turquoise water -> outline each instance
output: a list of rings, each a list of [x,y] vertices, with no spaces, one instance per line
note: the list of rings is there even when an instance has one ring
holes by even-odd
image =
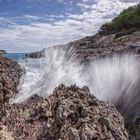
[[[15,60],[25,59],[26,57],[26,53],[8,53],[3,56],[10,59],[17,59]]]

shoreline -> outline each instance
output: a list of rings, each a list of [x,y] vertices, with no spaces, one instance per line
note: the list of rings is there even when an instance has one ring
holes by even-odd
[[[54,103],[52,102],[59,100],[60,102],[64,100],[58,98],[57,92],[56,91],[55,99],[53,100],[50,98],[54,98],[54,94],[50,95],[48,98],[44,99],[43,98],[36,95],[32,97],[27,101],[23,103],[19,104],[13,104],[13,105],[8,103],[9,99],[15,94],[16,94],[16,88],[18,84],[21,74],[20,72],[22,72],[20,67],[18,63],[15,61],[6,58],[0,57],[0,61],[4,63],[1,63],[9,68],[6,70],[10,71],[11,69],[15,71],[14,76],[7,74],[12,80],[15,79],[14,80],[17,84],[8,83],[12,85],[11,89],[14,89],[12,93],[9,90],[8,92],[12,94],[7,95],[6,99],[4,99],[1,103],[2,109],[0,113],[3,116],[0,116],[0,125],[4,131],[4,133],[8,133],[14,140],[18,139],[18,135],[19,135],[25,139],[34,140],[38,138],[39,137],[40,139],[47,136],[48,137],[50,138],[50,135],[54,135],[52,130],[53,129],[57,129],[52,127],[57,124],[57,122],[53,123],[50,128],[46,127],[46,125],[50,125],[51,121],[57,121],[51,116],[47,116],[57,112],[55,112],[52,110]],[[64,93],[63,88],[69,90],[74,90],[74,92],[79,88],[74,86],[69,87],[65,87],[63,84],[62,86],[58,87],[58,91],[59,91],[59,87]],[[17,133],[12,130],[15,124],[20,126],[24,128],[25,132],[22,130],[20,130],[22,131]],[[122,140],[127,140],[128,135],[123,122],[121,127],[123,127],[125,133],[125,137],[122,138]],[[129,132],[132,136],[133,135],[132,131],[133,132],[136,126],[137,125],[133,124],[134,126],[132,127],[128,126]],[[71,135],[75,135],[72,133],[77,133],[77,135],[79,135],[76,129],[71,129],[71,133],[70,137],[74,137]],[[32,138],[28,133],[28,136],[25,136],[29,131],[31,129],[33,135],[34,132],[35,134]],[[37,128],[40,133],[35,132],[35,128],[39,125],[41,125]],[[50,134],[46,133],[45,129],[46,129],[51,132],[48,133]],[[70,102],[74,100],[75,100],[75,96],[72,100],[70,98]],[[65,92],[66,100],[68,95]],[[64,108],[68,108],[68,112],[70,108],[65,106]],[[122,117],[119,113],[117,117]],[[18,127],[13,129],[18,129],[22,129]],[[18,75],[16,79],[13,78],[17,75]],[[18,122],[17,124],[17,120],[20,121],[24,121],[22,122]],[[31,124],[33,128],[29,128]],[[4,74],[7,71],[3,70]],[[10,113],[10,118],[6,118],[9,116]],[[38,106],[38,104],[41,104],[41,106]],[[21,111],[21,114],[17,113]],[[32,115],[36,115],[33,118]],[[55,135],[58,135],[58,131]],[[68,132],[65,132],[66,136]],[[44,130],[45,132],[45,136],[42,133],[44,134]],[[5,83],[6,81],[7,83],[7,77],[6,79]],[[39,107],[41,110],[39,110],[38,109]],[[5,88],[3,89],[7,89],[7,87]],[[41,111],[42,109],[43,109],[43,112]],[[37,115],[35,112],[37,111]],[[33,114],[30,112],[34,112]],[[0,130],[0,134],[2,133]],[[51,99],[50,101],[47,100]],[[65,137],[69,137],[69,134],[68,136]],[[9,137],[8,139],[5,140],[9,140]],[[83,93],[86,94],[86,93],[87,92]],[[78,99],[80,99],[79,96]],[[114,105],[113,108],[115,108]],[[48,109],[51,108],[51,110]],[[12,124],[9,123],[12,122]],[[41,127],[42,124],[43,127]],[[2,67],[5,68],[7,67]],[[9,133],[10,130],[10,135]]]
[[[22,71],[19,64],[15,61],[6,58],[0,57],[0,70],[2,73],[0,76],[0,83],[1,87],[0,94],[0,103],[1,107],[0,114],[0,139],[5,140],[15,140],[22,139],[31,140],[40,139],[44,140],[47,138],[48,140],[53,139],[57,139],[61,138],[63,140],[67,139],[84,138],[96,137],[101,138],[104,134],[104,138],[108,137],[109,133],[113,134],[109,138],[119,138],[119,140],[127,140],[128,135],[126,130],[124,126],[124,121],[122,116],[118,112],[113,105],[108,104],[102,101],[97,100],[94,96],[91,95],[89,90],[87,87],[79,88],[74,85],[70,87],[67,87],[63,84],[56,88],[52,94],[47,98],[43,98],[36,95],[32,97],[28,100],[22,103],[18,104],[10,104],[9,100],[12,96],[16,94],[17,86],[19,84],[19,80],[21,76]],[[103,134],[101,130],[102,128],[102,123],[113,130],[111,131],[107,131]],[[95,123],[98,128],[97,134],[93,132]],[[60,125],[64,132],[65,129],[64,135],[61,135]],[[112,127],[110,121],[112,121],[116,126]],[[75,128],[73,124],[74,120],[76,126]],[[69,107],[74,104],[74,108]],[[98,116],[98,112],[103,115]],[[62,107],[65,111],[61,112]],[[85,132],[88,127],[89,131]],[[89,126],[89,122],[93,123]],[[81,126],[85,123],[85,127]],[[100,109],[100,106],[102,106],[103,109]],[[64,101],[68,103],[66,105]],[[66,113],[66,116],[62,116]],[[98,122],[99,119],[102,122]],[[84,132],[84,135],[80,135]],[[115,115],[117,117],[112,117]],[[106,115],[104,114],[106,111]],[[67,123],[67,119],[69,120]],[[111,119],[108,121],[106,120]],[[85,100],[82,99],[85,98]],[[76,128],[79,127],[79,129]],[[120,129],[117,128],[120,127]]]
[[[36,111],[36,108],[38,108],[38,104],[41,104],[46,100],[54,96],[53,94],[47,98],[46,99],[36,96],[31,97],[28,101],[20,104],[10,105],[8,101],[15,93],[16,95],[16,88],[18,84],[22,71],[18,63],[18,62],[12,60],[7,58],[3,58],[1,55],[0,60],[1,64],[5,66],[3,67],[2,65],[3,70],[0,69],[3,73],[10,77],[6,77],[4,83],[8,83],[8,88],[7,87],[1,88],[5,90],[0,92],[2,111],[0,112],[2,115],[0,116],[1,122],[0,120],[0,125],[2,125],[2,130],[6,129],[8,129],[4,132],[7,133],[13,137],[13,135],[15,135],[14,140],[18,139],[18,133],[20,133],[20,136],[24,139],[31,140],[32,137],[28,134],[28,136],[24,136],[29,132],[29,129],[31,129],[33,134],[34,133],[36,134],[33,136],[33,140],[37,139],[37,137],[42,138],[42,133],[45,133],[45,136],[48,135],[45,130],[47,128],[53,136],[53,131],[57,131],[52,127],[58,124],[56,123],[52,124],[50,131],[46,126],[47,124],[51,122],[47,122],[49,117],[52,119],[50,121],[57,121],[52,118],[50,116],[45,116],[49,114],[48,113],[52,114],[52,110],[48,110],[48,103],[44,102],[47,106],[47,108],[42,108],[45,113],[39,112],[36,114],[35,118],[30,116],[32,116],[33,115],[29,113],[33,111]],[[70,46],[68,47],[75,46],[76,50],[76,52],[84,63],[86,62],[92,61],[98,57],[104,57],[112,55],[114,53],[118,53],[133,52],[137,55],[139,55],[140,53],[140,32],[134,32],[133,34],[121,37],[122,38],[115,38],[111,37],[103,39],[104,37],[96,39],[93,36],[82,39],[68,44]],[[137,118],[136,122],[134,122],[123,128],[128,130],[130,139],[136,137],[138,129],[136,129],[137,125]],[[20,122],[15,125],[18,125],[26,130],[26,133],[22,130],[19,131],[22,131],[17,133],[12,131],[13,126],[16,122],[18,118],[19,121],[23,120],[26,122]],[[78,133],[76,129],[72,129],[69,133],[73,134],[71,136],[72,138],[75,133]],[[34,131],[36,130],[35,129],[39,124],[38,131],[40,132],[39,136],[38,133]],[[8,120],[7,115],[9,114],[13,115]],[[91,43],[93,46],[97,45],[98,47],[99,48],[91,47]],[[11,119],[13,119],[13,125],[10,125]],[[49,103],[49,104],[53,104],[53,103],[52,99]],[[18,114],[20,108],[22,114]],[[11,78],[10,82],[9,83],[7,78]],[[108,45],[113,46],[109,48],[108,49]],[[8,74],[6,74],[5,68],[8,72]],[[14,71],[14,74],[12,75],[11,71]],[[27,119],[26,117],[27,113],[29,118]],[[0,77],[1,79],[5,79],[1,76]],[[7,88],[13,89],[11,91]],[[34,128],[29,128],[31,127],[28,125],[30,125]],[[30,124],[35,123],[33,126]],[[90,43],[89,40],[93,40]],[[84,43],[88,41],[88,44]],[[69,88],[64,86],[66,89]],[[64,133],[67,135],[68,132]],[[3,82],[2,84],[0,83],[3,87]],[[20,116],[15,116],[17,114]],[[3,125],[6,123],[8,125]],[[39,58],[41,57],[39,54]],[[34,105],[33,109],[32,105]],[[4,113],[8,112],[8,114]],[[123,121],[123,125],[125,125],[124,123]],[[22,129],[20,128],[16,127],[19,129]],[[9,130],[10,130],[10,134],[9,134]],[[39,126],[42,125],[43,127]],[[121,139],[124,140],[125,138]],[[14,83],[11,82],[14,81]],[[94,38],[95,40],[92,39]],[[80,44],[82,43],[83,45]],[[43,123],[42,121],[43,118]],[[0,133],[1,135],[1,130]],[[126,135],[127,137],[127,132]]]

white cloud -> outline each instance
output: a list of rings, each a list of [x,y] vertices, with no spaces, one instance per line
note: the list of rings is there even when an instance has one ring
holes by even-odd
[[[79,3],[76,5],[82,8],[87,9],[91,8],[92,7],[88,4],[83,3]]]
[[[86,10],[85,6],[82,15],[72,14],[68,14],[68,15],[67,19],[65,19],[57,21],[53,21],[53,25],[52,23],[41,23],[33,22],[32,21],[30,25],[20,25],[14,24],[12,20],[6,22],[12,22],[12,29],[6,29],[0,28],[0,49],[5,49],[11,51],[24,51],[22,52],[30,51],[34,51],[39,50],[45,47],[52,46],[57,44],[61,44],[89,35],[96,33],[100,26],[107,21],[110,21],[114,16],[114,15],[118,14],[124,9],[132,5],[137,4],[134,2],[129,2],[129,3],[118,1],[120,0],[96,0],[96,2],[90,5],[89,5],[90,10]],[[24,19],[25,18],[28,18],[34,20],[38,20],[40,17],[33,16],[29,15],[25,15]],[[0,23],[1,21],[2,20],[8,20],[6,19],[0,18]],[[84,4],[83,6],[80,8],[83,8]]]
[[[42,19],[40,17],[31,15],[24,15],[24,18],[33,20],[37,20]]]
[[[16,23],[12,20],[8,18],[2,17],[0,17],[0,22],[1,26],[2,24],[6,25],[4,24],[16,25]]]

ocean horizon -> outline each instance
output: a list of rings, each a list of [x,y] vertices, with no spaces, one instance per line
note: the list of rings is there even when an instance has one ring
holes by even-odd
[[[4,57],[11,59],[19,60],[22,59],[26,59],[27,57],[26,58],[26,53],[8,53],[4,54]]]

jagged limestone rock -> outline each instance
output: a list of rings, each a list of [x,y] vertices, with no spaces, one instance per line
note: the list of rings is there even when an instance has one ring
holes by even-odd
[[[4,103],[2,110],[4,114],[1,120],[1,126],[5,126],[7,130],[8,134],[13,134],[9,136],[14,140],[24,139],[29,140],[105,140],[103,139],[112,140],[127,140],[128,136],[127,132],[124,126],[124,122],[123,118],[113,105],[100,101],[90,94],[88,87],[79,88],[75,85],[68,87],[62,84],[54,90],[52,95],[45,99],[36,95],[32,97],[27,101],[23,103],[17,104],[12,104]],[[1,133],[5,130],[1,128],[0,133]]]
[[[22,73],[22,71],[18,63],[17,62],[6,58],[0,57],[0,103],[10,100],[8,99],[13,96],[16,92],[16,89],[19,82],[19,79]]]
[[[105,139],[116,140],[127,140],[128,136],[126,131],[124,127],[124,121],[122,116],[117,111],[113,105],[100,101],[90,94],[89,90],[87,87],[79,88],[75,86],[67,87],[63,86],[65,85],[60,85],[59,87],[55,89],[53,95],[51,95],[48,99],[51,104],[52,116],[52,120],[50,125],[49,123],[49,127],[46,127],[46,133],[43,137],[48,140],[60,140],[58,139],[65,140],[90,140],[97,139],[101,140]]]

